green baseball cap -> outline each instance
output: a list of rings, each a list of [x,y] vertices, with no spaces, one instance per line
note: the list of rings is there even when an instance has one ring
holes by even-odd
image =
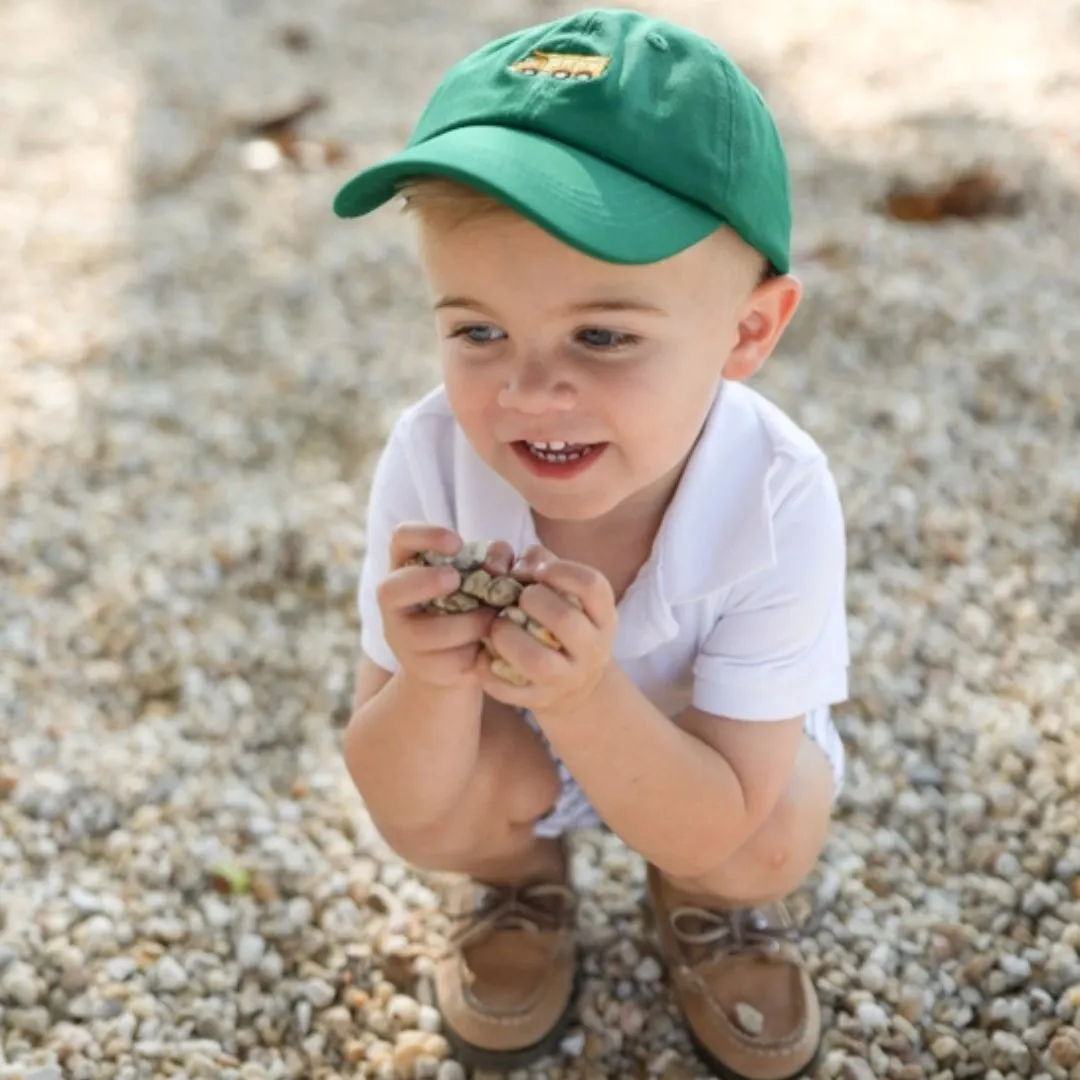
[[[403,151],[353,176],[337,194],[332,209],[341,218],[361,217],[394,198],[402,181],[424,175],[454,179],[488,193],[570,245],[594,257],[614,263],[650,263],[674,255],[726,224],[785,274],[790,264],[791,200],[787,161],[776,125],[759,92],[719,46],[687,28],[629,10],[589,9],[497,39],[455,64],[435,90]]]

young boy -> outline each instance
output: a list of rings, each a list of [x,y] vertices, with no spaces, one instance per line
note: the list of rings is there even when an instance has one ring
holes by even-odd
[[[648,902],[694,1046],[719,1076],[763,1080],[798,1076],[811,1066],[820,1041],[819,1008],[783,901],[817,862],[843,773],[843,751],[828,708],[847,697],[844,523],[826,458],[807,434],[743,383],[762,366],[797,308],[801,287],[789,273],[790,199],[784,151],[761,97],[719,48],[688,30],[629,11],[590,10],[495,41],[457,64],[439,85],[404,152],[352,178],[334,202],[340,217],[362,216],[402,192],[415,219],[441,341],[442,384],[399,419],[375,470],[359,596],[363,649],[345,752],[350,772],[385,840],[412,865],[461,875],[452,913],[456,928],[435,987],[449,1036],[463,1060],[485,1068],[517,1068],[554,1049],[573,1007],[576,961],[565,843],[568,830],[603,824],[647,861]],[[562,643],[556,650],[488,610],[432,615],[422,605],[456,590],[462,577],[453,567],[416,565],[418,551],[454,552],[476,540],[489,542],[487,567],[527,582],[518,605]],[[526,682],[498,677],[483,638]]]

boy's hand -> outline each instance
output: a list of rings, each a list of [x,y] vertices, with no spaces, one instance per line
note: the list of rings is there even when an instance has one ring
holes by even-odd
[[[507,704],[550,713],[575,708],[587,699],[600,682],[610,661],[610,651],[617,623],[616,607],[613,592],[605,576],[587,565],[560,559],[540,546],[527,549],[510,573],[528,583],[522,593],[517,605],[556,637],[562,646],[562,651],[552,650],[508,619],[497,618],[490,627],[490,639],[497,654],[530,682],[528,686],[516,686],[498,677],[491,669],[491,659],[485,655],[479,660],[481,684],[486,694]]]
[[[428,613],[418,610],[421,605],[454,592],[461,582],[460,572],[451,566],[433,567],[405,564],[417,554],[428,549],[454,556],[463,546],[463,540],[451,530],[431,525],[407,523],[399,526],[392,534],[390,548],[390,573],[378,584],[377,597],[383,620],[386,640],[404,670],[417,681],[439,688],[479,687],[481,640],[488,632],[496,613],[486,608],[452,615]],[[486,563],[489,572],[504,574],[509,571],[513,553],[507,544],[498,541],[489,547]]]

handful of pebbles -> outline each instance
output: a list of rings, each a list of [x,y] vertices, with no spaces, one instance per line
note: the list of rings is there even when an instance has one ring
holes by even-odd
[[[524,629],[548,648],[561,651],[561,642],[541,624],[526,614],[517,604],[526,583],[507,575],[492,575],[484,566],[488,544],[481,541],[466,542],[456,555],[449,556],[433,551],[422,551],[409,560],[409,565],[452,566],[460,572],[462,579],[459,588],[455,592],[425,604],[423,610],[435,613],[449,614],[473,611],[483,606],[498,610],[498,617],[508,619]],[[489,638],[485,637],[482,643],[492,658],[492,670],[499,677],[517,686],[529,685],[529,680],[498,655]]]

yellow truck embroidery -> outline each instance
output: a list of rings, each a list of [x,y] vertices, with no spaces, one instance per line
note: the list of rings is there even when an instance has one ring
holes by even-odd
[[[570,79],[587,80],[601,76],[612,59],[609,56],[551,53],[534,51],[529,57],[510,65],[510,70],[527,75],[544,75],[558,79]]]

